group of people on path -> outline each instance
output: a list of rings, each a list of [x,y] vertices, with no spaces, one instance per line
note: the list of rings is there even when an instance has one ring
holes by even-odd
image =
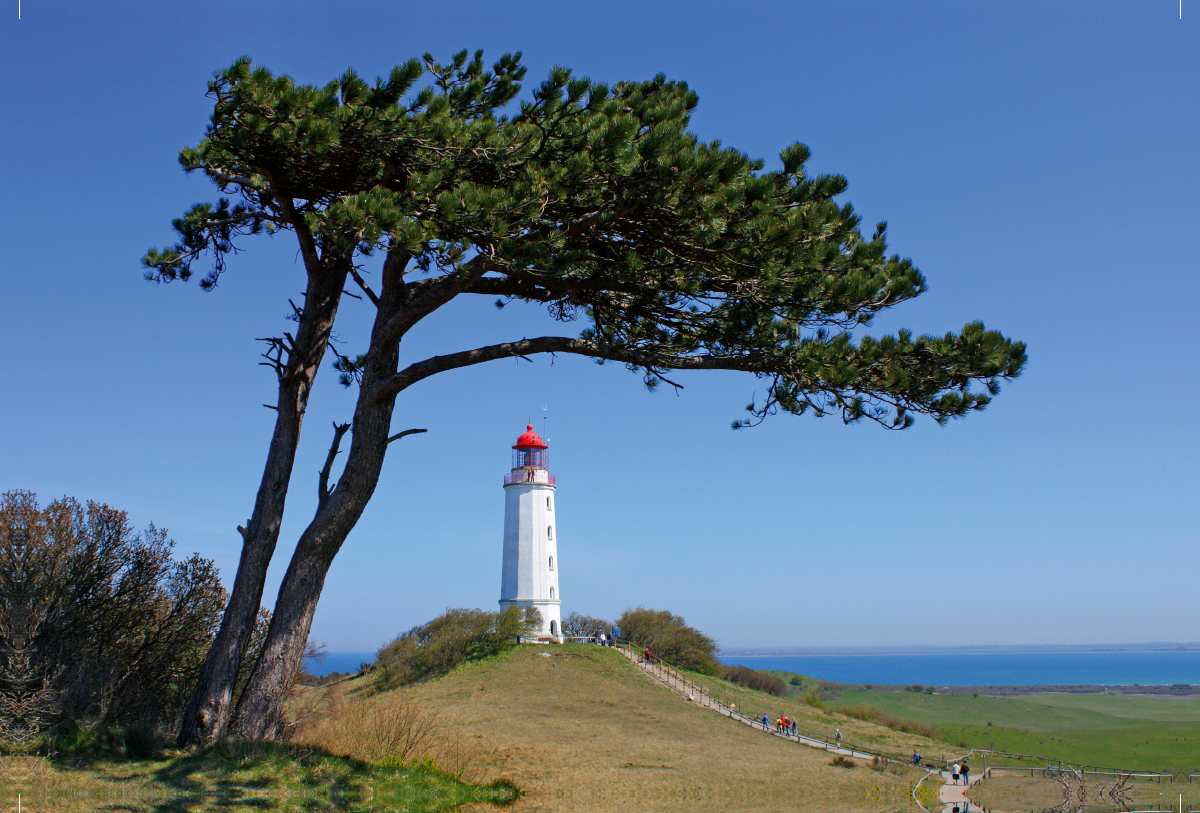
[[[957,785],[961,774],[964,786],[970,787],[969,775],[970,771],[967,763],[964,761],[961,763],[953,763],[950,767],[953,785]]]
[[[796,719],[784,716],[780,716],[775,722],[775,733],[792,736],[796,736],[798,732]],[[764,730],[768,730],[769,722],[768,715],[763,714],[763,720]]]

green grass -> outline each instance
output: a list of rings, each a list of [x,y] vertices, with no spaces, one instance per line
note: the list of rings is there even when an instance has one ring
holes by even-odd
[[[1180,774],[1200,771],[1200,697],[1188,696],[1073,694],[1044,693],[1005,697],[856,690],[846,690],[828,705],[832,708],[868,704],[901,719],[934,723],[945,741],[977,748],[989,748],[1099,766]]]
[[[843,744],[883,754],[898,761],[906,762],[914,750],[919,750],[927,760],[944,760],[957,755],[961,751],[950,744],[906,731],[896,730],[840,714],[833,704],[823,701],[823,706],[814,706],[804,701],[804,695],[814,693],[820,682],[812,678],[781,672],[767,672],[783,679],[786,684],[793,677],[801,677],[801,686],[788,685],[789,695],[779,697],[733,684],[727,681],[700,674],[680,670],[689,680],[706,688],[710,694],[723,702],[735,704],[742,713],[757,719],[765,712],[772,721],[781,715],[797,719],[799,733],[821,739],[833,736],[835,729],[842,732]]]
[[[245,811],[266,809],[347,812],[374,810],[446,811],[471,803],[507,804],[517,798],[517,791],[506,783],[475,786],[446,775],[429,765],[376,766],[315,751],[274,744],[237,743],[210,748],[196,754],[175,753],[159,758],[133,760],[110,753],[76,753],[50,760],[40,757],[11,755],[0,758],[0,809],[15,809],[18,793],[27,809],[53,809],[65,813],[111,807],[129,811]]]

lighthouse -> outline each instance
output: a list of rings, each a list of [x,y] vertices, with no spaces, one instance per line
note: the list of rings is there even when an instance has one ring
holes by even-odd
[[[544,440],[527,424],[526,432],[520,435],[513,447],[512,470],[504,477],[505,507],[502,576],[500,607],[535,607],[542,614],[542,628],[536,632],[537,637],[562,641],[555,513],[555,477],[548,472],[548,448]]]

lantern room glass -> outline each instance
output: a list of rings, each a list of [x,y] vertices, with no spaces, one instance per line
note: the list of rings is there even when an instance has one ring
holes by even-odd
[[[528,447],[522,447],[513,449],[513,469],[524,468],[548,468],[548,450],[544,448]]]

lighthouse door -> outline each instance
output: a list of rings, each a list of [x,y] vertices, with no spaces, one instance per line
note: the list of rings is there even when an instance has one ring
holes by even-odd
[[[556,620],[551,620],[550,625],[550,630],[551,636],[558,637],[558,625]]]

